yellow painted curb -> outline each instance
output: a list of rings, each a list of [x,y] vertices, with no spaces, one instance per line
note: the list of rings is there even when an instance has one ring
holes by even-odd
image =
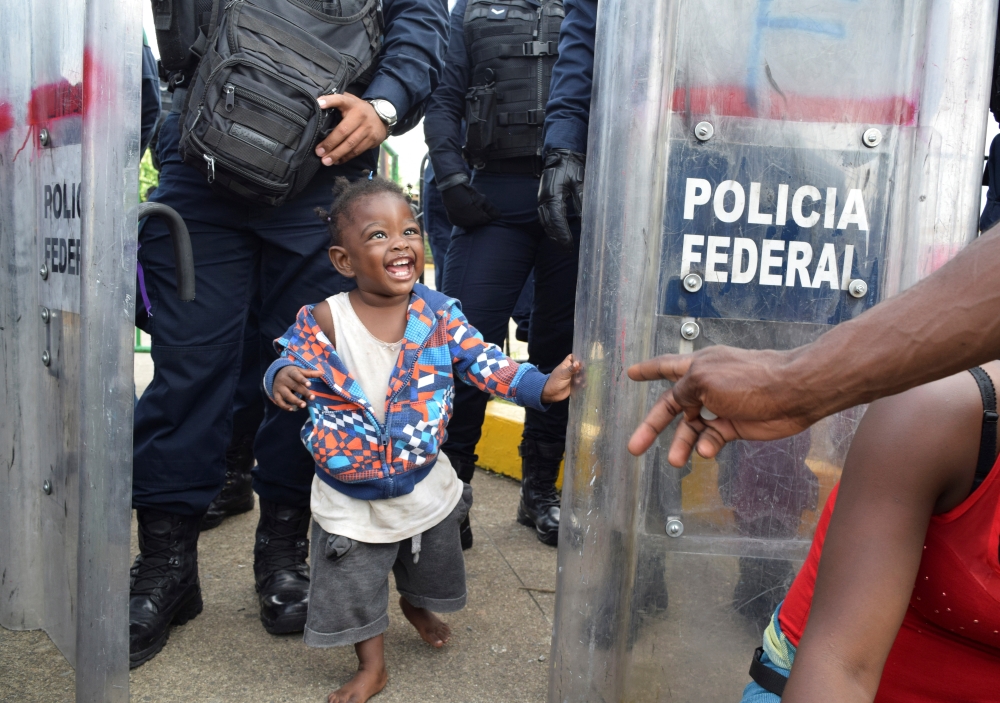
[[[521,481],[521,460],[517,450],[522,438],[525,412],[523,408],[507,403],[492,401],[487,404],[487,409],[481,438],[476,448],[478,456],[477,466]],[[556,486],[561,489],[563,469],[561,465]]]

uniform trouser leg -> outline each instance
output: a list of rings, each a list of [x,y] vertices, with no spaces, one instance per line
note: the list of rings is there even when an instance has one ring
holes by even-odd
[[[223,484],[225,468],[224,452],[231,436],[232,403],[241,365],[242,339],[260,242],[241,226],[247,213],[215,196],[198,172],[182,164],[176,150],[177,114],[170,114],[162,129],[158,145],[161,163],[160,184],[151,199],[171,206],[183,216],[190,232],[196,270],[197,299],[186,304],[176,297],[173,247],[165,225],[158,219],[149,219],[141,231],[139,257],[152,310],[145,324],[153,339],[154,378],[135,409],[134,440],[133,505],[179,515],[202,515]]]
[[[537,238],[520,228],[497,222],[467,231],[456,228],[448,254],[444,293],[461,300],[463,312],[471,324],[480,331],[486,341],[502,346],[507,334],[510,317],[534,263]],[[442,449],[454,461],[476,462],[475,449],[481,435],[481,430],[489,395],[459,381],[456,385],[454,410],[448,429],[448,437]]]
[[[431,251],[435,269],[435,286],[437,290],[443,290],[444,271],[453,228],[447,218],[447,214],[440,193],[434,183],[432,178],[425,178],[421,195],[424,217],[424,229]]]
[[[165,227],[157,220],[149,220],[140,235],[140,256],[152,310],[147,326],[153,338],[154,377],[135,412],[133,505],[181,515],[202,515],[224,482],[226,448],[232,436],[233,401],[242,365],[244,328],[254,289],[260,290],[260,337],[272,341],[291,325],[301,304],[314,303],[350,285],[334,271],[327,257],[328,235],[324,224],[312,215],[315,206],[329,206],[332,174],[325,174],[292,202],[279,208],[262,208],[229,201],[212,192],[200,173],[182,163],[177,151],[177,114],[169,115],[161,130],[158,146],[161,164],[160,184],[151,199],[172,206],[185,220],[191,234],[196,276],[197,300],[183,304],[176,296],[172,245]],[[260,432],[255,450],[259,464],[267,464],[264,483],[277,485],[275,502],[283,504],[281,486],[289,486],[288,497],[302,503],[308,504],[308,486],[314,468],[298,437],[305,413],[285,413],[261,447]],[[262,368],[275,357],[272,346],[268,354],[261,362]]]
[[[529,330],[529,361],[548,374],[572,352],[579,238],[579,220],[574,220],[573,225],[575,237],[574,251],[568,252],[547,237],[539,242],[536,255],[534,277],[534,295]],[[547,412],[526,408],[523,438],[546,443],[565,444],[569,400],[565,400],[551,405]]]
[[[260,333],[260,377],[278,355],[272,341],[279,337],[294,323],[297,312],[304,305],[317,303],[334,294],[355,288],[354,282],[337,273],[328,257],[329,233],[325,223],[313,214],[316,207],[329,208],[332,199],[330,180],[313,184],[292,202],[257,219],[252,227],[262,242]],[[268,400],[264,405],[264,418],[257,433],[253,449],[258,465],[253,469],[254,489],[262,499],[278,505],[301,508],[308,508],[312,478],[315,472],[315,461],[301,443],[300,432],[307,418],[307,411],[289,412],[281,410]]]
[[[263,420],[267,400],[262,390],[262,379],[265,371],[261,369],[261,349],[263,340],[260,331],[258,317],[260,306],[259,295],[255,294],[252,299],[244,331],[240,375],[237,384],[233,406],[232,437],[235,442],[248,435],[255,436]]]

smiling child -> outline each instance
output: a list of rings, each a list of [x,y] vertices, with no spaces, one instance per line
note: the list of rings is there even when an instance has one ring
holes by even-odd
[[[570,356],[548,376],[529,364],[517,364],[484,339],[464,318],[458,302],[417,283],[424,266],[423,235],[399,186],[378,177],[350,183],[339,178],[331,212],[320,212],[332,235],[329,256],[338,272],[357,281],[357,289],[301,309],[293,326],[275,343],[283,352],[264,377],[267,394],[280,408],[293,411],[308,407],[309,417],[300,434],[317,463],[310,502],[313,515],[311,580],[305,642],[316,647],[355,645],[360,669],[350,681],[329,696],[330,703],[362,703],[387,685],[382,636],[388,626],[388,574],[394,572],[403,614],[427,643],[440,648],[450,639],[450,629],[434,614],[460,610],[466,603],[466,579],[458,528],[472,504],[471,487],[459,480],[446,455],[439,452],[452,411],[455,373],[461,380],[492,394],[538,410],[567,397],[580,364]]]

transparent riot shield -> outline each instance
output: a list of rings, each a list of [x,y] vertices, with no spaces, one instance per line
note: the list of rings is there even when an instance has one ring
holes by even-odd
[[[141,57],[141,4],[116,0],[0,0],[0,231],[0,457],[0,625],[15,629],[44,629],[77,670],[77,700],[124,701],[128,699],[128,574],[131,468],[132,358]]]
[[[974,0],[835,0],[831,2],[706,0],[601,0],[599,11],[574,351],[586,362],[586,385],[571,403],[559,553],[558,591],[549,701],[739,701],[764,626],[804,559],[821,507],[836,480],[862,408],[823,420],[804,434],[771,444],[736,442],[714,460],[695,459],[680,470],[665,462],[670,430],[644,457],[632,458],[625,449],[629,436],[664,385],[630,383],[624,372],[631,363],[662,353],[689,351],[717,343],[750,348],[790,348],[803,344],[926,276],[961,248],[976,232],[997,3]]]

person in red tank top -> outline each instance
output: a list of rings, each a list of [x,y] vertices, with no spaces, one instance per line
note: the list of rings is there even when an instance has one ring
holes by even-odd
[[[744,691],[743,703],[862,702],[891,703],[1000,701],[1000,463],[996,456],[997,414],[993,379],[1000,379],[1000,362],[995,362],[873,403],[858,428],[840,480],[824,508],[809,555],[782,604],[777,609],[750,671],[755,680]]]

